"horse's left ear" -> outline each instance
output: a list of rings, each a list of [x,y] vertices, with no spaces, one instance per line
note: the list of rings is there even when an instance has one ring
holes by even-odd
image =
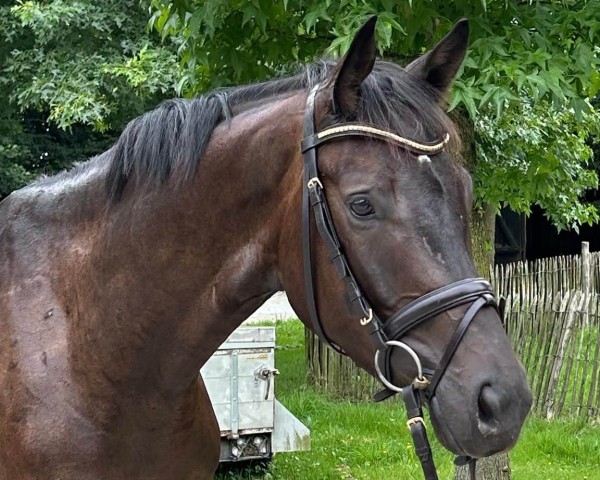
[[[376,49],[375,26],[377,21],[377,17],[373,16],[364,24],[355,36],[348,51],[338,65],[334,74],[333,100],[335,113],[340,113],[345,116],[352,116],[357,109],[360,96],[360,86],[365,79],[372,71],[376,57]]]
[[[457,22],[453,29],[431,50],[409,64],[405,69],[410,74],[425,81],[438,90],[443,96],[447,94],[461,65],[467,51],[469,32],[469,24],[467,19],[463,18]]]

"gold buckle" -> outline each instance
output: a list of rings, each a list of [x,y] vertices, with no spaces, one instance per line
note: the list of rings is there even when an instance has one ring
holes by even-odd
[[[360,319],[360,323],[363,327],[364,326],[371,322],[373,318],[373,312],[371,308],[370,307],[368,317],[363,317],[365,318]]]
[[[428,387],[430,383],[430,382],[427,378],[423,376],[422,378],[415,378],[412,383],[415,389],[424,389]]]
[[[309,189],[314,187],[317,185],[319,185],[321,189],[325,189],[324,188],[321,182],[318,177],[313,177],[308,181],[307,186]]]
[[[407,421],[406,425],[410,431],[412,426],[418,424],[416,423],[421,423],[425,429],[426,427],[423,417],[418,416],[418,417],[411,418]]]

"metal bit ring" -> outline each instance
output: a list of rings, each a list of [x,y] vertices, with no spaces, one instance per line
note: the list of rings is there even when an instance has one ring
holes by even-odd
[[[386,342],[387,347],[399,347],[406,351],[412,358],[417,366],[418,374],[413,383],[416,388],[425,388],[430,382],[424,377],[421,363],[419,358],[415,351],[410,346],[400,341],[391,340]],[[374,364],[377,375],[382,384],[390,390],[398,393],[402,393],[402,388],[394,385],[389,381],[385,377],[381,371],[378,360],[379,358],[380,350],[377,350],[374,359]]]

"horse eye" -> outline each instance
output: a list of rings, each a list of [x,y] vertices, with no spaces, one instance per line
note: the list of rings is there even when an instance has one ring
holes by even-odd
[[[374,208],[370,202],[364,198],[354,200],[350,203],[350,207],[353,213],[361,217],[373,215],[375,212]]]

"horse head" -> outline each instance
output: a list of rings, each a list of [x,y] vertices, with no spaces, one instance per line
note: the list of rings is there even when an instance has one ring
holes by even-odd
[[[468,22],[463,20],[431,50],[404,68],[376,60],[375,19],[369,20],[356,35],[349,50],[329,76],[308,97],[304,123],[303,157],[297,157],[305,173],[302,188],[296,191],[287,220],[289,231],[298,231],[298,211],[303,210],[304,232],[282,243],[281,277],[291,302],[307,326],[370,373],[379,376],[389,388],[409,385],[419,376],[434,428],[440,441],[452,452],[478,458],[508,449],[514,446],[532,402],[525,374],[508,341],[489,283],[477,277],[470,250],[469,220],[473,198],[470,175],[459,161],[457,132],[444,111],[446,97],[464,57],[468,41]]]

